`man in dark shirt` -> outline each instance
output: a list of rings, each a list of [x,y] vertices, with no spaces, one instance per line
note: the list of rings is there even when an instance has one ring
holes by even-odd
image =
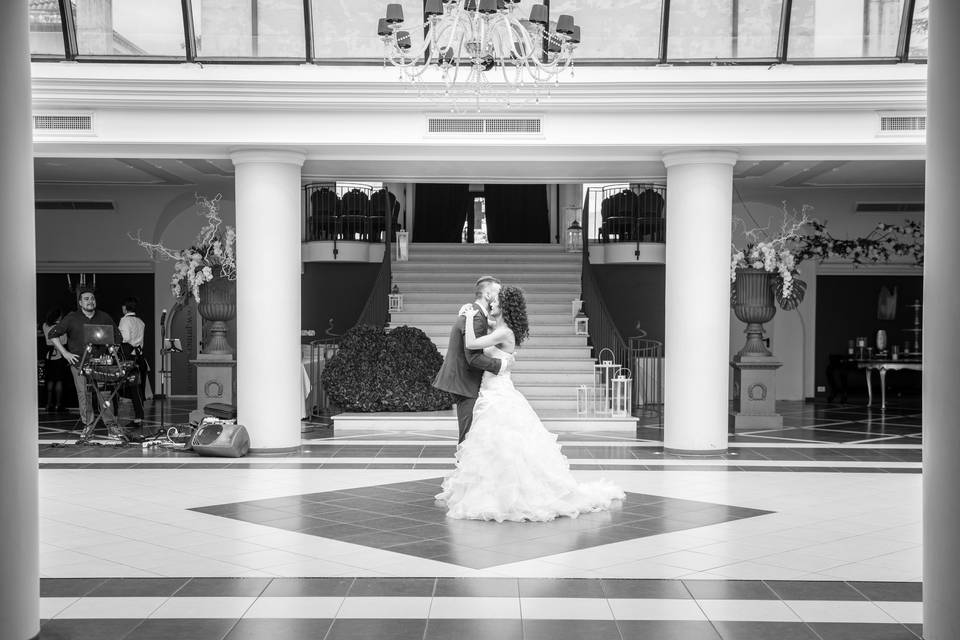
[[[113,320],[107,313],[96,309],[96,297],[92,289],[80,287],[78,298],[79,310],[68,313],[49,331],[47,338],[53,338],[63,335],[67,335],[67,342],[65,346],[59,341],[54,341],[55,345],[70,366],[70,372],[75,384],[81,417],[86,428],[93,424],[95,417],[86,388],[86,380],[79,368],[80,361],[86,346],[84,339],[84,325],[108,325],[113,327],[115,340],[118,344],[122,341],[122,337]],[[105,424],[119,427],[111,406],[103,406],[102,417]]]

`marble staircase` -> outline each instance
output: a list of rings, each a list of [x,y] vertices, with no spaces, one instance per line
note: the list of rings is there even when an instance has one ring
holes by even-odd
[[[410,247],[409,261],[392,263],[393,281],[403,295],[403,311],[391,314],[391,327],[406,325],[421,328],[445,356],[450,329],[460,305],[473,300],[473,283],[482,274],[494,275],[504,283],[521,287],[526,293],[531,337],[518,351],[513,377],[515,383],[551,430],[566,430],[635,432],[637,419],[585,418],[577,416],[576,389],[580,384],[592,384],[594,362],[586,336],[574,335],[571,303],[580,293],[581,255],[562,252],[558,245],[538,244],[415,244]],[[337,429],[371,429],[371,423],[360,414],[345,414],[337,420]],[[447,412],[432,419],[430,428],[456,428],[453,412]]]

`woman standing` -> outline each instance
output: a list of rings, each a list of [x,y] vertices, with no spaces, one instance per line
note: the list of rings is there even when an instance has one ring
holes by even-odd
[[[55,347],[54,342],[58,341],[62,344],[66,344],[66,334],[52,339],[47,337],[49,332],[60,320],[63,312],[58,307],[48,311],[42,326],[42,330],[46,345],[45,364],[46,412],[64,412],[63,397],[63,382],[66,377],[68,364],[59,350]]]

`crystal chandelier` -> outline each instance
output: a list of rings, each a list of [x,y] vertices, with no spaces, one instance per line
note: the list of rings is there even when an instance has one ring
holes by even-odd
[[[521,0],[425,0],[423,22],[405,25],[402,5],[388,4],[385,18],[379,20],[378,33],[385,46],[384,60],[400,70],[402,79],[416,84],[421,95],[450,102],[453,111],[468,101],[474,103],[479,111],[481,104],[493,102],[508,107],[517,102],[538,101],[550,83],[558,84],[561,71],[572,70],[573,53],[580,40],[580,29],[570,15],[561,15],[551,24],[547,5],[533,4],[528,21],[514,14]],[[411,32],[423,35],[422,42],[413,47]],[[426,85],[424,81],[438,79],[443,85]]]

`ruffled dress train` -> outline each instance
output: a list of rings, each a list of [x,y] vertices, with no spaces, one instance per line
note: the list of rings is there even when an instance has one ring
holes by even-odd
[[[456,469],[442,482],[442,492],[435,497],[448,506],[447,516],[453,518],[504,521],[549,521],[561,516],[576,517],[583,513],[609,509],[614,501],[626,498],[623,490],[605,479],[580,483],[574,478],[555,435],[547,430],[527,400],[514,386],[509,372],[498,375],[484,373],[471,428],[456,454]],[[487,353],[498,358],[513,358],[512,354],[493,348]]]

